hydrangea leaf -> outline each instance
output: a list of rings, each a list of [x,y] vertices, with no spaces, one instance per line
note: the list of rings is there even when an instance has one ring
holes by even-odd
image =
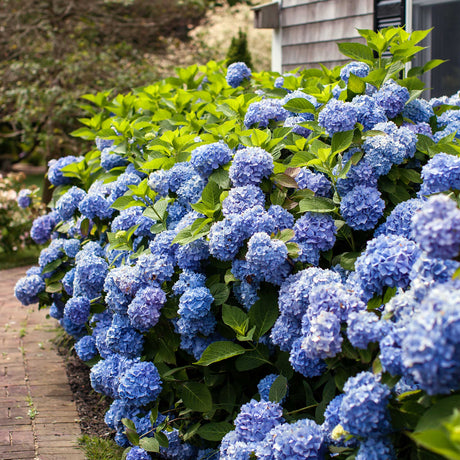
[[[288,388],[288,382],[286,377],[282,375],[279,375],[272,384],[270,388],[269,395],[269,400],[273,402],[281,402],[284,397],[286,396]]]
[[[235,356],[240,355],[246,352],[247,350],[239,345],[229,341],[218,341],[210,344],[204,351],[199,361],[194,363],[203,366],[207,366],[214,363],[231,358]]]
[[[210,441],[219,441],[229,432],[233,430],[233,426],[228,422],[218,422],[214,423],[209,423],[202,426],[198,429],[198,435],[204,439]]]
[[[189,409],[200,412],[208,412],[212,410],[212,397],[210,392],[206,385],[196,382],[190,381],[185,383],[181,386],[178,389],[179,394],[185,405]]]

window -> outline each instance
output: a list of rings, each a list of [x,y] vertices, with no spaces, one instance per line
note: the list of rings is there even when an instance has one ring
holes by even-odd
[[[430,90],[423,94],[427,98],[453,94],[460,90],[460,29],[458,22],[460,15],[460,1],[432,0],[412,0],[412,29],[417,30],[434,28],[430,34],[422,43],[427,49],[418,54],[413,62],[413,66],[420,66],[432,59],[443,59],[448,61],[435,69],[422,78]]]

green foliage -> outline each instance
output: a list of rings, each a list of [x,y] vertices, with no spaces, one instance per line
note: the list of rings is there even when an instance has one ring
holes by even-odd
[[[227,54],[227,58],[226,62],[228,67],[231,63],[239,62],[244,62],[248,67],[252,68],[252,62],[251,55],[249,51],[247,37],[246,33],[240,29],[237,37],[233,37],[229,48]]]
[[[274,122],[266,129],[246,128],[242,120],[250,104],[261,99],[257,90],[264,90],[266,97],[280,97],[288,92],[274,88],[275,73],[265,72],[255,75],[249,88],[231,88],[225,83],[225,66],[210,61],[207,65],[178,69],[176,76],[137,89],[131,94],[112,96],[107,92],[84,96],[88,116],[81,120],[85,126],[72,134],[82,139],[101,138],[115,140],[115,150],[139,170],[148,174],[160,170],[168,170],[178,163],[188,161],[196,146],[222,141],[234,149],[240,145],[261,147],[273,156],[274,171],[260,186],[271,202],[287,209],[297,218],[308,212],[328,213],[334,217],[337,230],[337,244],[321,256],[320,267],[329,267],[338,264],[350,271],[369,240],[366,232],[352,232],[339,213],[340,199],[336,183],[361,159],[362,153],[354,154],[344,166],[342,155],[345,151],[361,145],[366,137],[379,133],[365,132],[359,124],[352,130],[327,136],[317,122],[319,109],[303,98],[292,99],[284,107],[296,113],[312,113],[315,119],[301,124],[311,130],[309,137],[303,137]],[[148,406],[153,422],[160,413],[166,417],[150,437],[139,435],[132,420],[123,420],[130,443],[156,453],[165,442],[163,430],[178,429],[182,440],[201,446],[208,440],[213,447],[228,432],[241,405],[257,395],[256,383],[271,372],[279,375],[270,389],[269,400],[279,401],[287,395],[283,414],[288,423],[308,417],[322,424],[326,406],[341,391],[348,377],[368,368],[381,371],[376,347],[370,346],[368,350],[356,350],[345,340],[341,354],[327,360],[328,370],[320,377],[304,380],[291,366],[288,353],[267,345],[266,339],[278,316],[278,288],[264,283],[258,291],[259,300],[247,311],[240,307],[233,289],[240,281],[233,276],[231,263],[212,259],[203,269],[207,286],[215,299],[210,309],[217,322],[218,339],[209,344],[197,360],[180,348],[180,338],[171,321],[178,318],[178,299],[170,294],[177,277],[161,284],[168,296],[157,325],[145,334],[144,359],[155,362],[163,383],[163,389],[154,407]],[[379,87],[391,77],[417,95],[421,91],[410,76],[402,75],[404,64],[420,49],[416,44],[424,37],[423,33],[406,34],[402,29],[390,29],[380,32],[360,31],[369,44],[340,44],[345,55],[368,62],[372,70],[367,78],[352,77],[343,97],[345,101],[365,92],[366,82]],[[416,391],[391,401],[394,426],[412,435],[413,440],[399,432],[394,442],[409,458],[422,458],[418,444],[439,453],[437,442],[428,442],[427,430],[436,430],[451,453],[458,442],[458,414],[443,412],[433,427],[421,423],[432,407],[432,420],[436,419],[438,400]],[[400,202],[415,195],[420,179],[420,169],[439,148],[459,153],[460,147],[451,135],[437,144],[420,135],[415,156],[420,163],[395,165],[388,175],[379,179],[387,214]],[[191,207],[203,215],[177,233],[173,243],[183,245],[207,236],[213,223],[223,220],[222,204],[230,188],[228,164],[213,171],[199,199]],[[144,215],[156,220],[150,231],[155,235],[167,228],[169,205],[177,199],[175,192],[160,198],[145,178],[115,201],[112,208],[119,210],[141,205]],[[95,219],[92,228],[87,220],[82,227],[87,240],[101,240],[107,234],[109,250],[119,251],[117,258],[134,258],[149,250],[148,239],[136,238],[135,228],[109,233],[109,222]],[[304,70],[283,80],[287,90],[301,88],[323,104],[332,98],[332,88],[339,84],[340,67]],[[64,173],[77,185],[87,190],[96,179],[111,183],[124,171],[121,167],[105,172],[100,165],[100,151],[93,149],[78,163],[65,167]],[[332,198],[317,197],[311,190],[299,190],[295,177],[306,165],[330,178],[335,193]],[[47,292],[41,300],[42,305],[50,302],[50,293],[61,292],[65,301],[68,295],[62,290],[61,279],[72,263],[64,257],[62,263],[45,267],[53,276],[46,280]],[[289,263],[297,270],[306,266],[295,260],[299,247],[293,242],[294,232],[288,229],[270,236],[286,243]],[[395,294],[395,290],[389,289],[369,302],[369,310],[377,309]],[[352,448],[338,452],[338,459],[352,458]],[[54,202],[67,190],[64,186],[55,190]],[[383,378],[391,386],[397,380],[384,373]],[[91,308],[105,307],[100,299]],[[238,257],[245,257],[243,248]]]

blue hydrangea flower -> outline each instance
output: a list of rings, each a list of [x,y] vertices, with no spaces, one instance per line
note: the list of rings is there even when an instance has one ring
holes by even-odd
[[[63,250],[63,240],[59,239],[55,239],[57,240],[53,240],[49,246],[41,251],[38,262],[40,267],[42,270],[49,264],[59,259],[63,258],[65,254]],[[52,273],[47,273],[49,274],[44,275],[45,278],[49,277]]]
[[[431,126],[427,123],[422,122],[413,124],[406,122],[402,124],[404,125],[402,126],[410,130],[416,134],[420,134],[424,135],[433,139],[433,134]]]
[[[148,452],[143,449],[139,447],[136,446],[131,448],[129,452],[127,453],[126,460],[150,460],[151,458]]]
[[[415,123],[429,123],[431,117],[434,116],[434,112],[429,102],[423,99],[415,99],[406,104],[402,113],[403,117],[407,118],[411,120]]]
[[[32,225],[31,232],[31,236],[34,241],[38,244],[43,244],[47,242],[50,238],[53,230],[55,226],[59,221],[59,217],[57,211],[53,211],[48,214],[39,217],[35,219]]]
[[[308,189],[314,192],[316,196],[330,197],[332,193],[332,185],[328,178],[320,173],[316,173],[305,167],[301,168],[295,179],[298,185],[299,189]]]
[[[345,178],[337,180],[337,190],[342,197],[358,186],[377,187],[378,178],[371,164],[364,157],[355,165],[352,164]],[[342,162],[344,166],[350,159],[354,151],[347,153],[344,157]]]
[[[59,321],[60,324],[65,331],[65,332],[73,337],[77,340],[84,336],[87,332],[86,328],[84,324],[77,324],[70,320],[70,318],[63,316]]]
[[[336,238],[335,236],[337,231],[333,218],[328,214],[315,213],[311,212],[307,212],[297,220],[294,226],[296,241],[303,243],[307,243],[321,251],[326,251],[330,249],[334,246]]]
[[[177,429],[173,429],[173,431],[163,431],[163,435],[164,433],[168,439],[168,447],[166,448],[160,447],[160,452],[162,457],[171,460],[195,460],[197,455],[197,448],[190,444],[182,441],[180,437]]]
[[[206,280],[206,276],[202,274],[187,270],[184,270],[179,276],[178,280],[173,286],[173,290],[175,295],[180,295],[184,293],[188,289],[193,289],[197,287],[204,287]]]
[[[433,136],[433,140],[437,143],[438,142],[445,137],[446,137],[452,134],[455,134],[455,138],[458,139],[460,135],[460,122],[455,121],[457,122],[452,122],[450,123],[442,130],[435,132]]]
[[[57,186],[67,184],[72,182],[72,178],[63,175],[62,168],[73,163],[81,162],[81,159],[74,156],[67,156],[57,159],[53,159],[48,162],[48,179],[52,185]]]
[[[128,370],[124,372],[120,379],[118,390],[119,395],[121,399],[128,401],[134,405],[139,407],[155,401],[160,393],[162,388],[162,383],[157,368],[152,362],[146,361],[133,364]]]
[[[357,121],[363,125],[365,131],[373,129],[375,125],[379,123],[386,122],[387,118],[384,111],[371,96],[365,95],[358,95],[353,98],[352,103],[355,107],[357,111]]]
[[[434,289],[423,299],[417,312],[406,326],[406,330],[402,342],[402,361],[408,375],[412,377],[416,383],[429,394],[448,394],[459,389],[460,375],[460,359],[458,353],[460,342],[460,313],[458,307],[458,282],[443,283]]]
[[[270,234],[274,232],[276,225],[275,221],[270,214],[260,205],[256,205],[246,210],[241,216],[241,221],[240,230],[242,238],[246,239],[250,237],[255,233],[260,232],[264,232]]]
[[[96,181],[91,186],[87,193],[86,197],[79,203],[78,208],[82,215],[90,219],[98,218],[102,219],[106,219],[112,216],[115,210],[110,207],[111,202],[107,199],[110,192],[110,186],[102,183],[101,181]]]
[[[326,129],[326,133],[330,136],[338,132],[348,131],[354,129],[357,119],[357,110],[353,104],[341,101],[335,99],[331,99],[320,112],[318,117],[318,121],[321,126]]]
[[[209,176],[217,168],[229,162],[232,158],[232,150],[223,142],[218,142],[200,146],[192,150],[190,162],[199,174],[205,177]]]
[[[393,164],[401,164],[405,157],[406,153],[406,149],[403,144],[395,140],[392,136],[386,135],[377,135],[375,136],[370,136],[364,141],[363,148],[365,152],[364,160],[372,167],[374,173],[377,177],[388,174]]]
[[[208,180],[197,174],[182,184],[178,189],[176,193],[178,202],[182,205],[186,207],[190,206],[191,203],[195,203],[199,201],[203,192]]]
[[[305,377],[308,378],[319,376],[325,371],[327,367],[325,363],[322,359],[315,357],[310,357],[306,350],[302,348],[302,338],[294,340],[290,353],[289,360],[294,370],[298,372]]]
[[[437,122],[439,126],[446,126],[454,122],[460,122],[460,111],[456,110],[448,110],[443,113],[437,117]]]
[[[256,282],[250,283],[246,281],[242,281],[239,283],[235,283],[233,286],[233,292],[238,302],[247,310],[249,310],[259,298],[258,294],[259,284]]]
[[[460,211],[455,202],[445,195],[437,195],[429,198],[428,200],[419,211],[414,214],[412,221],[413,235],[415,240],[423,250],[427,252],[431,257],[445,259],[454,259],[460,252]]]
[[[102,258],[89,254],[85,254],[84,256],[77,260],[73,287],[75,295],[79,296],[83,295],[91,299],[98,297],[103,289],[105,278],[108,272],[108,263]]]
[[[409,239],[411,238],[412,228],[412,217],[418,210],[422,208],[424,201],[420,199],[411,199],[398,204],[393,210],[387,218],[386,221],[377,228],[374,234],[376,236],[383,234],[389,235],[389,234],[402,236]]]
[[[100,160],[101,166],[105,171],[109,171],[114,168],[125,166],[127,163],[127,159],[122,156],[122,155],[112,152],[112,146],[101,149],[101,155]]]
[[[31,193],[32,193],[30,189],[21,189],[19,193],[17,199],[18,206],[22,208],[26,208],[29,207],[32,201],[31,198]]]
[[[456,190],[460,189],[460,157],[455,156],[444,153],[439,153],[432,158],[422,169],[421,175],[423,180],[420,191],[420,195],[429,195],[440,192],[446,191],[451,189]]]
[[[251,103],[248,108],[244,120],[244,124],[247,129],[258,123],[258,128],[266,128],[271,120],[276,121],[283,121],[291,114],[287,110],[283,108],[283,104],[282,100],[276,99],[264,99],[260,101]]]
[[[226,79],[227,83],[233,88],[238,88],[245,79],[250,80],[252,73],[250,68],[243,62],[234,62],[228,66],[227,70]]]
[[[201,262],[209,258],[209,244],[204,238],[200,238],[184,245],[181,245],[177,251],[177,265],[182,269],[197,270],[201,267]]]
[[[361,186],[357,186],[350,192],[345,195],[342,200],[340,206],[340,211],[342,216],[350,227],[355,230],[370,230],[374,228],[383,214],[385,207],[385,203],[381,197],[381,195],[377,188]]]
[[[148,180],[148,184],[150,188],[156,192],[161,196],[167,196],[169,189],[169,174],[170,176],[169,170],[160,169],[151,173]]]
[[[271,205],[268,210],[268,214],[273,218],[275,222],[275,226],[274,231],[276,232],[281,231],[285,229],[292,228],[294,225],[294,219],[293,215],[289,213],[286,209],[279,205]]]
[[[243,242],[244,237],[241,233],[242,225],[242,219],[240,215],[233,214],[226,217],[224,220],[214,223],[208,235],[209,241],[209,250],[211,255],[222,261],[231,260],[235,258]]]
[[[333,431],[340,423],[340,408],[344,395],[345,394],[341,394],[333,398],[325,409],[324,416],[324,422],[321,427],[325,435],[329,441],[332,441],[331,436]]]
[[[173,192],[177,192],[181,185],[185,183],[198,173],[197,172],[191,162],[180,162],[175,164],[168,172],[168,184],[169,190]]]
[[[73,268],[67,272],[62,280],[62,284],[66,293],[70,296],[73,296],[73,287],[75,272],[75,268]]]
[[[346,321],[351,313],[361,311],[366,309],[366,305],[362,301],[351,289],[340,282],[337,282],[335,277],[328,281],[327,277],[321,278],[319,273],[313,278],[315,281],[314,285],[309,288],[308,301],[306,312],[303,319],[306,317],[309,322],[313,322],[316,317],[323,311],[333,313],[341,322]],[[341,275],[333,271],[331,272],[325,272],[325,274],[332,273]],[[283,302],[286,300],[283,297]],[[303,332],[308,332],[308,329]],[[309,328],[309,324],[306,326]]]
[[[63,246],[64,251],[67,256],[71,258],[75,258],[75,257],[80,250],[80,241],[77,239],[69,239],[64,241]]]
[[[324,455],[326,448],[324,441],[324,435],[321,427],[312,420],[307,419],[303,419],[293,423],[284,423],[277,426],[268,433],[262,443],[258,444],[256,451],[257,458],[262,460],[301,460],[305,459],[318,460],[324,459]]]
[[[246,260],[258,279],[270,282],[276,281],[276,277],[288,258],[288,252],[285,243],[280,240],[275,239],[271,239],[267,233],[260,232],[254,234],[250,239],[248,243],[248,251],[246,255]]]
[[[113,352],[131,358],[139,357],[142,351],[144,340],[141,334],[131,326],[128,316],[117,313],[113,315],[112,324],[107,330],[105,344]]]
[[[344,82],[348,84],[348,81],[351,73],[359,77],[364,78],[369,74],[370,68],[366,63],[356,61],[352,61],[343,67],[340,72],[340,77]]]
[[[249,460],[254,457],[252,455],[255,451],[258,443],[254,442],[246,442],[240,439],[239,435],[235,431],[231,431],[224,436],[220,445],[219,458],[221,460]]]
[[[393,447],[390,442],[387,438],[369,438],[362,442],[355,458],[357,460],[391,460],[396,459]]]
[[[83,200],[86,195],[85,191],[77,187],[73,186],[63,195],[59,199],[56,204],[56,210],[59,214],[62,220],[67,220],[71,219],[74,215],[75,211],[78,209],[79,203]]]
[[[394,81],[390,79],[372,96],[380,107],[382,108],[389,119],[396,117],[403,109],[410,96],[408,89],[399,85]]]
[[[282,408],[280,404],[267,401],[260,401],[253,400],[241,406],[240,411],[234,422],[236,435],[241,441],[248,442],[258,442],[262,441],[267,433],[273,428],[284,421],[282,414]]]
[[[299,319],[294,316],[287,314],[281,314],[276,321],[271,331],[270,337],[274,344],[278,345],[281,350],[289,352],[293,344],[296,339],[300,338],[301,334],[301,324]]]
[[[350,433],[356,436],[361,436],[365,438],[372,437],[378,437],[388,433],[390,429],[389,413],[387,407],[391,393],[389,388],[384,384],[380,383],[379,377],[369,372],[362,372],[357,375],[348,379],[344,386],[344,395],[340,408],[340,419],[342,427]]]
[[[348,327],[347,330],[347,336],[351,344],[355,347],[361,349],[367,349],[369,343],[377,342],[382,338],[381,333],[382,329],[379,323],[379,319],[375,314],[365,311],[351,312],[347,320]]]
[[[162,283],[167,280],[170,280],[174,272],[174,260],[170,257],[166,255],[143,254],[137,261],[137,266],[138,278],[141,282],[148,283],[152,281]]]
[[[113,354],[104,359],[103,359],[92,367],[90,373],[90,379],[92,387],[96,392],[101,393],[113,398],[118,398],[118,379],[119,373],[120,355]]]
[[[41,292],[45,291],[46,286],[44,281],[42,277],[38,275],[31,275],[19,279],[15,286],[14,290],[14,294],[17,299],[24,305],[28,305],[33,304],[38,302],[38,296]]]
[[[78,324],[84,324],[88,320],[90,313],[90,301],[85,297],[71,297],[67,302],[64,311],[64,317],[70,319],[73,323]]]
[[[62,319],[64,314],[64,305],[66,304],[62,304],[59,302],[53,302],[50,308],[49,313],[50,317],[51,317],[58,320]]]
[[[231,214],[241,214],[248,209],[257,205],[264,206],[265,202],[265,197],[263,191],[258,186],[252,185],[248,185],[240,187],[235,187],[230,189],[227,196],[222,203],[222,211],[225,217]]]
[[[237,151],[229,171],[229,176],[234,186],[257,185],[261,182],[263,178],[271,175],[273,171],[273,159],[271,155],[260,147],[248,147]]]
[[[156,325],[160,316],[161,309],[166,301],[166,295],[160,287],[152,286],[147,286],[137,292],[136,296],[130,304],[127,312],[132,326],[142,332],[145,332]]]
[[[310,359],[318,358],[323,359],[335,356],[341,352],[343,339],[341,335],[340,324],[340,319],[334,313],[323,310],[314,318],[310,321],[308,333],[302,338],[301,347]]]
[[[403,237],[392,235],[381,235],[368,242],[365,252],[356,260],[355,268],[357,275],[360,279],[362,287],[366,296],[370,298],[375,294],[381,294],[384,286],[405,288],[409,283],[409,274],[413,265],[419,256],[420,250],[414,242]]]
[[[83,361],[88,361],[97,356],[98,352],[96,345],[96,341],[94,336],[90,335],[86,335],[79,340],[75,345],[75,350],[79,358]]]
[[[214,299],[207,287],[197,287],[195,288],[186,290],[180,298],[178,313],[181,317],[188,319],[198,319],[206,316],[209,312]]]

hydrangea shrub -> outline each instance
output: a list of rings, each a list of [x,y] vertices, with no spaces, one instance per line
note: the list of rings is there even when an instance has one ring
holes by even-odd
[[[76,340],[76,353],[91,366],[92,388],[114,400],[105,420],[129,459],[147,459],[154,452],[166,459],[350,459],[433,458],[434,452],[458,459],[458,413],[452,410],[460,405],[460,314],[458,309],[460,232],[460,148],[456,135],[459,95],[425,101],[419,98],[424,86],[416,76],[440,63],[435,61],[405,74],[405,67],[427,32],[409,34],[398,28],[379,32],[361,31],[369,45],[341,44],[340,49],[355,61],[331,70],[310,69],[282,76],[268,72],[253,74],[244,65],[228,68],[212,62],[205,66],[177,70],[178,75],[111,100],[104,94],[88,97],[90,115],[75,135],[94,140],[94,148],[80,157],[67,157],[50,164],[49,178],[55,189],[50,212],[33,223],[33,238],[39,243],[50,240],[38,263],[16,286],[17,298],[26,304],[39,300]]]

